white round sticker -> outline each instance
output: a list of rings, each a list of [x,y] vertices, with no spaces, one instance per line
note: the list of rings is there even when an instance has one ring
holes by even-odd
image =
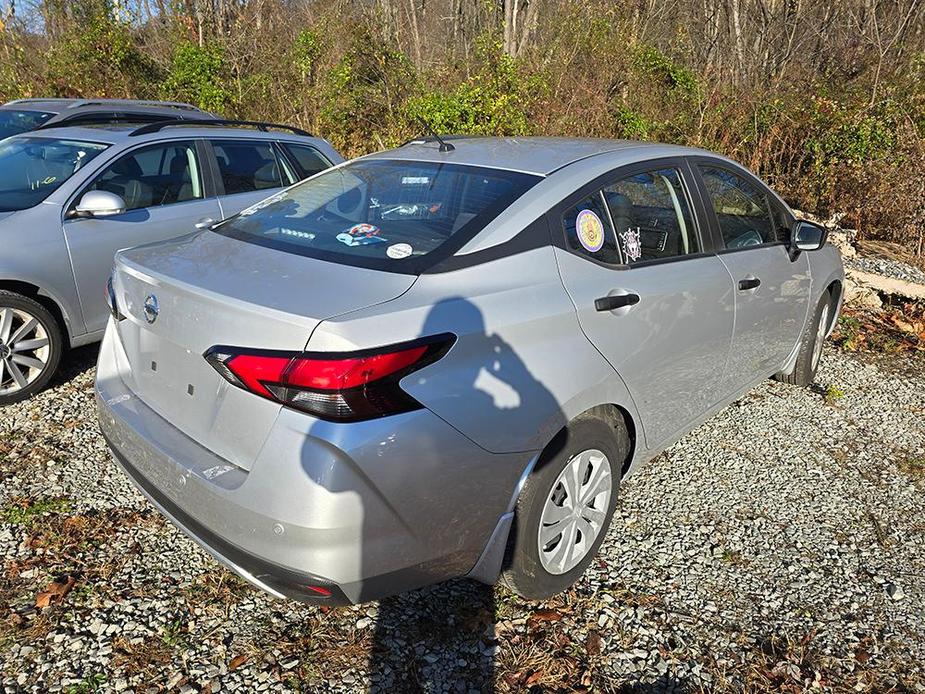
[[[405,258],[411,255],[413,250],[411,245],[406,243],[398,243],[390,246],[386,249],[386,253],[389,258],[396,259],[400,259]]]

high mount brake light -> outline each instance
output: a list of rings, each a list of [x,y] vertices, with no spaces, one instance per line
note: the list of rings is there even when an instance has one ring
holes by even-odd
[[[399,386],[401,378],[438,360],[449,350],[456,338],[450,334],[434,337],[375,349],[344,353],[308,353],[253,350],[221,346],[212,347],[204,356],[220,375],[233,384],[260,396],[332,421],[355,421],[385,416],[420,408],[420,404]]]

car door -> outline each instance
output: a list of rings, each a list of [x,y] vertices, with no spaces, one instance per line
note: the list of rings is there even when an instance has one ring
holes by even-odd
[[[299,178],[276,144],[270,140],[251,139],[211,138],[209,143],[214,154],[213,169],[219,194],[219,202],[222,212],[222,218],[227,218],[264,199],[286,186],[296,182]]]
[[[756,381],[772,375],[782,368],[797,344],[808,309],[810,278],[808,260],[804,253],[792,258],[788,248],[791,224],[790,215],[761,182],[737,167],[719,160],[701,159],[694,164],[711,221],[719,256],[731,275],[735,289],[735,330],[726,376],[726,386],[731,391],[742,390]]]
[[[562,280],[575,305],[583,332],[623,378],[640,415],[648,446],[660,445],[684,430],[721,398],[722,375],[733,332],[733,291],[728,272],[701,233],[703,212],[698,199],[691,195],[690,172],[682,160],[666,160],[618,170],[572,196],[550,212],[549,222],[558,246],[556,250]]]
[[[82,312],[89,332],[103,330],[108,316],[104,288],[111,269],[115,252],[121,249],[180,236],[195,230],[195,225],[203,220],[220,218],[220,210],[208,177],[204,175],[202,153],[195,140],[175,140],[142,146],[120,156],[100,171],[68,204],[63,222],[63,229],[73,268]],[[117,194],[125,200],[125,213],[96,218],[75,217],[75,208],[81,197],[90,190],[103,190]]]

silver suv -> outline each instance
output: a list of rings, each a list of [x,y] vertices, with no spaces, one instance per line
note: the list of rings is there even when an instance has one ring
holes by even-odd
[[[182,235],[231,216],[279,190],[344,160],[325,140],[288,126],[234,121],[173,119],[144,123],[113,122],[45,127],[0,140],[0,406],[22,399],[41,389],[55,372],[64,349],[101,340],[108,315],[105,286],[117,250]]]
[[[12,100],[0,106],[0,139],[13,135],[35,130],[68,125],[126,121],[139,122],[151,122],[181,119],[186,120],[213,119],[217,117],[190,104],[174,102],[115,99],[31,98]]]

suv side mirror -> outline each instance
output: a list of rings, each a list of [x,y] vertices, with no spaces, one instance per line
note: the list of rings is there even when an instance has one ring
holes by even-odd
[[[797,221],[792,231],[791,238],[791,251],[813,251],[822,248],[826,243],[828,232],[823,226],[806,221]]]
[[[84,194],[75,208],[75,216],[80,217],[106,217],[121,214],[126,211],[126,204],[122,197],[116,194],[107,191],[97,190],[93,190]]]

